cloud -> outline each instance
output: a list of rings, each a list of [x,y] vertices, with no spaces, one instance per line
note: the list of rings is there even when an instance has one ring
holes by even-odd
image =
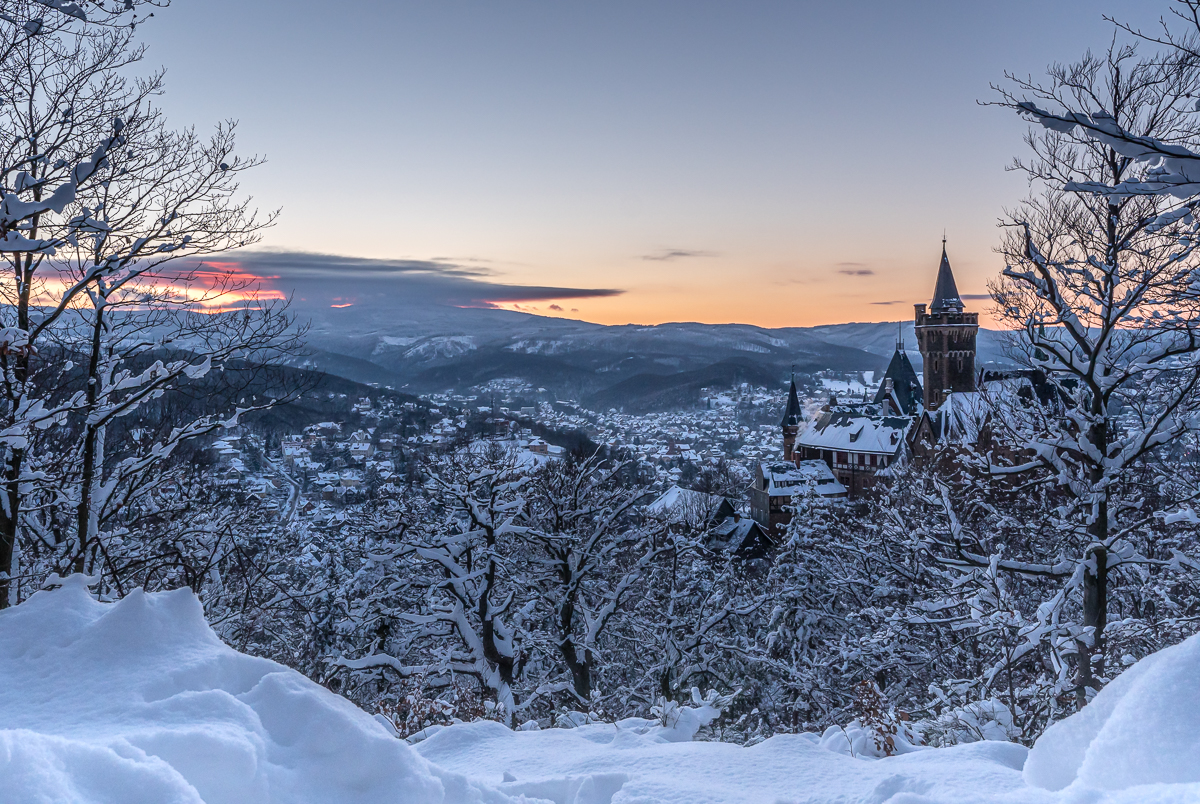
[[[433,260],[377,260],[307,252],[269,251],[239,251],[231,257],[222,257],[221,262],[234,262],[264,277],[276,277],[286,280],[318,279],[336,277],[342,279],[375,279],[422,274],[433,274],[450,277],[481,278],[493,275],[493,271],[487,268],[466,266],[456,263]]]
[[[378,260],[303,252],[267,251],[245,251],[221,256],[219,263],[206,263],[214,268],[241,272],[262,278],[265,287],[293,298],[293,309],[299,312],[317,308],[352,305],[357,310],[364,308],[382,313],[434,306],[472,307],[486,308],[514,304],[618,296],[625,290],[614,288],[589,288],[510,284],[486,267],[433,260]]]
[[[704,258],[718,256],[713,252],[696,250],[674,249],[668,249],[655,253],[640,256],[642,260],[653,261],[670,261],[678,259],[691,258]]]
[[[880,301],[870,302],[871,305],[890,305],[901,304],[906,303],[902,300],[893,300],[889,301]]]
[[[838,269],[837,273],[850,276],[869,276],[875,273],[871,268],[862,267],[862,263],[838,263],[839,266],[843,266]]]
[[[554,304],[549,305],[549,309],[555,311],[559,312],[563,312],[563,307],[559,306],[561,305]]]
[[[963,300],[991,300],[992,298],[991,294],[984,293],[982,294],[960,294],[960,298]]]

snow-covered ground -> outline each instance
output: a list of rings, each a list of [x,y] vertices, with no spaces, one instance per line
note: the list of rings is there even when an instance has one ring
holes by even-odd
[[[917,752],[884,760],[858,759],[820,747],[816,735],[781,735],[749,748],[714,742],[662,742],[653,735],[641,735],[609,725],[515,733],[498,724],[482,722],[449,727],[417,745],[417,751],[434,763],[493,783],[507,792],[551,799],[564,804],[650,803],[697,804],[772,802],[906,804],[1003,800],[1054,801],[1051,795],[1026,799],[996,797],[1027,790],[1020,771],[1026,752],[1023,747],[1007,743],[991,742]]]
[[[199,602],[189,590],[147,595],[137,591],[114,605],[95,602],[77,575],[58,590],[41,593],[0,615],[0,797],[2,804],[292,804],[384,804],[431,804],[445,802],[507,802],[511,799],[434,768],[365,713],[297,673],[275,663],[237,653],[220,642],[205,622]]]
[[[983,742],[941,749],[922,749],[885,759],[867,759],[840,752],[828,735],[780,735],[753,747],[689,740],[711,708],[683,708],[671,729],[647,720],[516,733],[491,721],[447,727],[411,747],[366,713],[280,664],[236,653],[216,639],[191,592],[134,594],[112,605],[95,601],[80,578],[73,578],[0,615],[0,804],[197,804],[443,802],[592,804],[758,802],[901,804],[988,802],[1015,804],[1111,804],[1200,802],[1200,637],[1143,660],[1108,686],[1084,712],[1053,726],[1031,751],[1009,743]]]

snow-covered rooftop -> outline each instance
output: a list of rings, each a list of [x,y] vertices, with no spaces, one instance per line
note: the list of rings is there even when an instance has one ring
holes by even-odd
[[[844,496],[848,490],[836,478],[827,464],[820,460],[799,461],[796,465],[788,463],[762,464],[761,468],[769,496],[792,496],[803,486],[811,483],[816,493],[827,497]]]
[[[904,417],[870,415],[859,411],[835,411],[826,411],[806,430],[797,439],[797,445],[814,449],[833,450],[886,455],[894,455],[902,448],[906,434],[912,423],[911,419]]]

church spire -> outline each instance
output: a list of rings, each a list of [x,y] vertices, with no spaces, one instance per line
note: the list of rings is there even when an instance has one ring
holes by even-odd
[[[798,395],[793,373],[789,391],[789,395],[787,405],[781,426],[786,427],[794,427],[799,425],[802,417],[802,412],[800,404],[798,400]]]
[[[962,312],[964,307],[958,292],[946,251],[946,241],[943,237],[943,249],[932,301],[929,311],[933,314],[953,311]]]

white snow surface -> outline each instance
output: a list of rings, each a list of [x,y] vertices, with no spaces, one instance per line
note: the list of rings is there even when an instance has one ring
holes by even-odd
[[[224,645],[208,627],[196,597],[186,590],[151,594],[135,592],[117,603],[97,603],[79,576],[0,614],[0,804],[252,804],[263,803],[416,804],[735,804],[1067,804],[1200,803],[1200,636],[1138,663],[1109,685],[1084,711],[1053,726],[1031,751],[1012,743],[985,741],[939,749],[908,748],[899,756],[875,760],[852,754],[856,734],[780,735],[752,747],[688,739],[718,711],[707,704],[671,709],[672,728],[642,718],[537,731],[532,724],[514,731],[494,722],[481,722],[442,727],[412,748],[354,705],[277,663],[243,655]]]
[[[1036,741],[1023,772],[1028,783],[1053,790],[1083,788],[1103,790],[1125,790],[1142,784],[1187,792],[1200,801],[1200,634],[1139,661],[1107,685],[1082,711],[1053,725]],[[1186,800],[1181,796],[1162,800]]]
[[[58,590],[39,593],[18,606],[0,613],[0,804],[250,804],[284,802],[299,804],[441,804],[445,802],[509,802],[509,797],[434,768],[363,711],[292,670],[271,661],[243,655],[224,645],[207,625],[197,598],[188,590],[151,594],[136,591],[116,604],[97,603],[79,575],[71,577]]]
[[[1020,774],[1027,749],[1013,743],[981,742],[944,749],[923,750],[882,760],[857,758],[823,748],[816,734],[778,735],[750,748],[720,742],[675,742],[619,724],[593,724],[571,729],[512,732],[497,723],[479,722],[445,727],[415,747],[433,763],[490,782],[506,792],[546,798],[565,804],[743,804],[783,802],[845,804],[924,804],[931,802],[1009,801],[1058,802],[1058,795],[1027,788]],[[1030,791],[1032,798],[1012,797]]]
[[[675,742],[619,724],[591,724],[576,728],[513,732],[496,723],[479,722],[443,728],[415,747],[425,758],[444,768],[473,776],[506,792],[550,799],[558,804],[1169,804],[1200,803],[1200,783],[1166,783],[1153,772],[1128,774],[1129,764],[1121,761],[1112,769],[1117,785],[1101,787],[1084,779],[1058,792],[1027,783],[1021,771],[1029,752],[1017,743],[984,741],[937,749],[922,749],[883,759],[870,759],[839,752],[830,734],[779,735],[751,747],[715,742]],[[1172,757],[1170,768],[1197,772],[1196,754],[1186,750],[1194,741],[1165,747],[1162,735],[1151,743]],[[1169,703],[1156,708],[1166,713]]]

